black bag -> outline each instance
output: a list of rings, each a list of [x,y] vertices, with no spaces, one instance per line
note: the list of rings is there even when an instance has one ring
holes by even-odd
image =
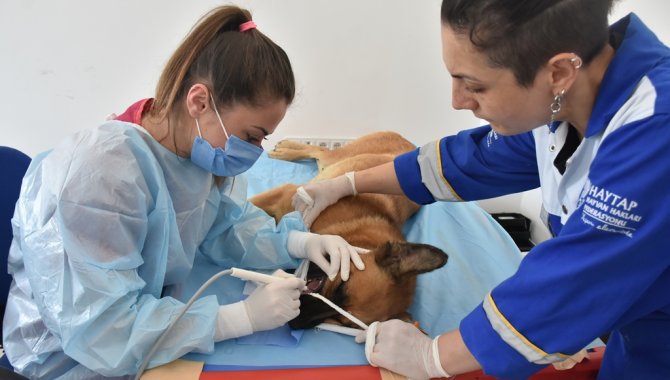
[[[531,241],[530,226],[531,220],[519,213],[493,213],[492,215],[495,220],[506,230],[520,250],[525,252],[530,250],[534,245]]]

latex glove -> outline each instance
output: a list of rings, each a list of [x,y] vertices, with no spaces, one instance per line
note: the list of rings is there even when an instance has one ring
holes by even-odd
[[[384,322],[374,322],[363,332],[356,336],[356,343],[366,342],[365,352],[367,360],[371,365],[385,368],[414,380],[449,377],[450,375],[444,371],[440,363],[437,343],[438,337],[431,339],[423,333],[414,325],[396,319]]]
[[[586,349],[582,349],[582,350],[563,361],[555,363],[552,363],[555,369],[560,370],[567,370],[573,368],[577,364],[584,360],[590,358]]]
[[[288,253],[295,258],[305,258],[313,262],[321,268],[328,276],[331,281],[333,280],[339,271],[343,281],[347,281],[349,277],[351,261],[360,270],[365,270],[365,265],[358,254],[368,252],[367,249],[352,246],[345,241],[342,237],[335,235],[322,235],[294,230],[289,233],[288,242]],[[325,258],[328,256],[329,260]]]
[[[304,220],[306,226],[309,227],[325,208],[333,204],[343,197],[357,194],[353,172],[349,172],[344,175],[330,179],[308,184],[300,187],[305,190],[300,190],[292,197],[292,205],[294,209],[300,212]],[[306,198],[298,193],[302,191],[306,191],[306,193],[311,199]]]
[[[306,286],[305,281],[298,278],[283,271],[279,270],[273,273],[274,276],[286,277],[281,281],[274,282],[260,286],[250,294],[248,298],[243,301],[251,323],[253,331],[260,331],[272,329],[281,326],[291,320],[298,316],[300,303],[299,298],[302,291]]]
[[[253,329],[243,300],[232,304],[224,305],[219,306],[216,322],[214,340],[216,342],[253,334]]]
[[[273,273],[274,276],[285,277],[284,280],[258,286],[245,300],[233,304],[220,306],[218,312],[214,340],[219,341],[248,335],[254,332],[272,329],[281,326],[299,315],[300,297],[301,292],[305,287],[304,281],[279,269]]]

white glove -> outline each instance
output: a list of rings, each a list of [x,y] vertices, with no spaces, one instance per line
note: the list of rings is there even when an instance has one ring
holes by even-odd
[[[279,270],[273,273],[273,276],[279,276],[286,277],[285,280],[273,282],[262,286],[253,291],[249,297],[243,301],[246,308],[254,332],[272,329],[280,326],[284,324],[298,316],[300,303],[299,299],[301,292],[306,286],[304,281],[283,271]]]
[[[367,249],[352,246],[345,241],[342,237],[335,235],[322,235],[294,230],[289,233],[287,248],[289,254],[295,258],[305,258],[313,262],[321,268],[328,276],[331,281],[333,280],[339,271],[343,281],[347,281],[349,277],[351,261],[360,270],[364,270],[365,266],[358,253],[367,253]],[[329,256],[330,262],[326,259],[325,255]]]
[[[219,306],[216,323],[214,341],[217,342],[251,334],[253,330],[248,314],[244,305],[244,301],[240,301],[232,304],[224,305]]]
[[[245,300],[233,304],[220,306],[218,313],[214,341],[220,341],[250,334],[254,332],[267,330],[279,327],[298,316],[300,303],[299,298],[301,292],[305,287],[304,281],[283,271],[279,270],[274,272],[272,276],[285,277],[284,280],[258,286]]]
[[[292,205],[294,209],[300,212],[304,220],[306,226],[309,227],[324,209],[333,204],[343,197],[357,194],[353,172],[349,172],[344,175],[330,179],[308,184],[301,187],[306,193],[300,194],[299,192],[294,195],[292,199]],[[311,198],[307,198],[305,194]]]
[[[437,341],[439,336],[432,340],[413,325],[396,319],[384,322],[375,322],[370,325],[367,330],[356,336],[356,343],[366,342],[365,352],[367,359],[372,366],[378,366],[408,377],[414,380],[449,377],[450,375],[444,371],[440,363]]]

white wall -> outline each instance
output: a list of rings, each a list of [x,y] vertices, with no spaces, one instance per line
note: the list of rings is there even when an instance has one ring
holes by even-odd
[[[340,1],[312,0],[250,1],[233,2],[251,10],[259,28],[283,47],[291,58],[297,78],[298,95],[287,116],[268,146],[286,136],[355,137],[367,132],[382,129],[396,129],[418,144],[434,139],[445,133],[445,126],[455,131],[461,126],[475,126],[476,120],[467,113],[452,114],[449,99],[449,78],[442,66],[439,35],[439,0],[424,0],[420,2],[377,0],[346,0]],[[33,155],[50,147],[66,133],[98,124],[109,113],[122,111],[134,100],[153,95],[154,86],[166,60],[199,16],[214,6],[227,2],[211,1],[120,0],[107,2],[80,0],[3,0],[0,4],[0,49],[5,57],[0,75],[4,90],[0,96],[0,112],[4,117],[0,144],[15,146]]]
[[[450,101],[450,79],[441,61],[439,26],[440,0],[403,1],[397,0],[284,0],[278,1],[249,0],[233,2],[250,9],[260,29],[282,46],[291,58],[297,78],[298,92],[296,101],[267,147],[286,136],[355,137],[371,131],[386,129],[398,131],[418,145],[479,123],[468,111],[453,111]],[[66,134],[98,124],[111,112],[121,112],[136,99],[152,96],[159,73],[170,54],[197,19],[220,1],[138,0],[97,1],[81,0],[1,0],[0,5],[0,116],[0,144],[16,147],[32,156],[52,146]],[[653,28],[664,42],[670,43],[670,27],[663,17],[670,13],[670,3],[662,0],[623,0],[617,6],[613,20],[633,10]],[[521,195],[483,204],[489,209],[505,211],[521,209]],[[530,210],[537,207],[525,205]]]

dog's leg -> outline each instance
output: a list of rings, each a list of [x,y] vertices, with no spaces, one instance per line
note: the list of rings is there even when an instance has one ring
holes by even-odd
[[[321,151],[317,153],[319,157],[316,157],[324,168],[348,158],[352,158],[362,154],[388,154],[395,156],[415,149],[415,146],[400,135],[394,132],[382,131],[384,132],[377,132],[365,135],[337,149]]]
[[[289,161],[294,161],[306,159],[313,159],[316,161],[319,172],[323,171],[325,166],[322,160],[320,159],[322,155],[329,151],[329,149],[305,144],[290,140],[281,140],[272,151],[268,152],[268,154],[271,158]]]
[[[295,161],[305,159],[317,159],[320,153],[329,149],[306,144],[305,144],[290,140],[282,140],[275,146],[273,150],[268,152],[268,155],[273,158],[289,161]]]
[[[415,146],[398,134],[393,132],[376,132],[359,138],[340,148],[331,150],[326,148],[309,145],[289,140],[282,140],[268,154],[271,158],[293,161],[304,159],[312,159],[316,160],[319,172],[332,165],[348,158],[352,158],[362,154],[390,154],[394,156],[412,150]]]
[[[294,184],[286,184],[259,194],[249,199],[250,202],[262,209],[271,216],[273,216],[277,222],[286,214],[294,210],[291,204],[291,200],[298,186]]]

